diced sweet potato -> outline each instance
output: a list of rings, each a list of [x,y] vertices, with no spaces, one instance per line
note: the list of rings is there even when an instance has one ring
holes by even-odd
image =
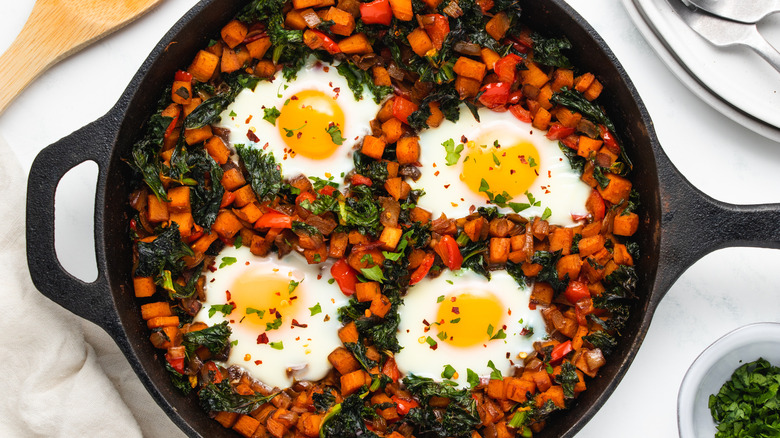
[[[204,50],[202,50],[197,53],[187,71],[192,74],[193,78],[201,82],[208,82],[213,75],[220,61],[220,57],[214,54]]]
[[[399,227],[394,227],[386,226],[380,235],[379,240],[382,244],[382,249],[389,251],[394,251],[404,231]]]
[[[412,0],[390,0],[391,9],[394,15],[398,20],[403,21],[411,21],[414,16],[412,5]]]
[[[392,304],[387,296],[383,295],[379,295],[372,300],[371,304],[369,309],[372,315],[379,316],[377,317],[383,318],[391,308]]]
[[[225,189],[231,192],[245,185],[246,181],[240,169],[236,168],[232,168],[225,171],[221,179],[221,183]]]
[[[227,46],[232,49],[242,42],[246,36],[248,31],[247,26],[237,20],[232,20],[221,29],[221,37]]]
[[[505,263],[508,259],[510,244],[510,239],[502,237],[494,237],[490,239],[489,248],[489,255],[488,260],[490,264],[500,264]]]
[[[264,37],[250,42],[246,44],[246,48],[252,58],[259,59],[263,58],[263,57],[271,45],[270,37]]]
[[[421,57],[426,55],[430,51],[434,49],[433,43],[427,33],[422,27],[418,27],[407,35],[407,39],[414,53]]]
[[[212,227],[212,231],[216,233],[224,240],[229,240],[233,238],[243,226],[237,217],[230,211],[225,210],[219,213]]]
[[[578,155],[585,158],[590,158],[591,154],[595,155],[602,145],[603,141],[596,139],[592,139],[588,137],[583,135],[579,139],[577,154]]]
[[[157,317],[163,317],[172,316],[171,308],[168,302],[154,302],[141,305],[141,313],[142,319],[147,320]]]
[[[344,343],[354,343],[358,342],[359,338],[358,332],[356,326],[354,322],[350,322],[339,329],[338,332],[339,339]]]
[[[202,127],[194,129],[184,129],[185,140],[188,145],[193,145],[205,141],[209,139],[213,136],[210,124]]]
[[[637,231],[638,227],[639,219],[637,214],[632,212],[624,214],[619,214],[614,218],[613,225],[613,232],[615,235],[626,236],[631,236]]]
[[[351,35],[355,28],[355,19],[350,13],[335,7],[330,7],[325,15],[325,21],[334,21],[330,28],[330,32],[337,35],[347,36]]]
[[[397,160],[399,164],[413,164],[419,160],[420,152],[419,138],[415,136],[410,136],[399,139],[397,143],[396,150]]]
[[[362,370],[357,370],[341,376],[340,380],[341,386],[341,392],[343,396],[347,396],[353,393],[363,386],[370,384],[371,378],[369,374]]]
[[[476,80],[481,82],[485,75],[486,71],[486,65],[483,63],[461,55],[457,60],[453,68],[453,71],[460,76]]]
[[[154,223],[165,222],[169,220],[168,202],[165,201],[158,198],[154,195],[150,194],[147,201],[147,212],[148,216],[147,218],[150,223]]]
[[[604,248],[605,240],[604,236],[600,234],[595,235],[587,237],[583,237],[578,244],[579,252],[581,257],[587,257],[599,251]]]
[[[140,298],[149,297],[155,294],[156,288],[154,281],[152,277],[133,277],[133,281],[134,293],[136,297]]]
[[[511,23],[509,18],[505,12],[500,12],[491,18],[486,25],[486,30],[488,34],[492,37],[497,40],[502,40],[510,26]]]
[[[363,138],[363,144],[361,148],[361,151],[363,154],[375,159],[381,159],[384,152],[385,142],[380,138],[368,135]]]
[[[338,46],[342,53],[347,54],[363,54],[372,53],[373,49],[371,44],[367,37],[362,33],[358,33],[347,37],[338,42]]]
[[[331,364],[340,374],[345,375],[357,370],[361,369],[361,365],[355,358],[350,351],[343,347],[338,347],[328,355],[328,360]]]

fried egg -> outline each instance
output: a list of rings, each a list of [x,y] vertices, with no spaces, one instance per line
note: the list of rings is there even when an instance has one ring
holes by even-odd
[[[236,248],[231,246],[222,250],[215,260],[215,264],[206,275],[206,299],[195,319],[212,326],[227,320],[232,330],[231,338],[232,346],[226,364],[242,366],[254,377],[266,384],[282,388],[290,386],[294,379],[315,381],[323,378],[331,367],[326,357],[341,344],[337,334],[340,324],[336,311],[349,300],[340,291],[337,285],[328,283],[330,276],[321,274],[320,265],[308,265],[302,256],[294,252],[281,259],[254,256],[247,247]]]
[[[231,144],[244,144],[270,151],[281,165],[283,175],[287,178],[301,174],[323,178],[339,177],[353,168],[351,149],[357,141],[371,132],[370,123],[380,108],[370,91],[365,90],[360,100],[356,99],[345,78],[338,73],[336,67],[317,61],[311,60],[297,74],[295,80],[287,81],[280,70],[271,81],[261,81],[254,90],[245,89],[239,93],[234,102],[223,111],[218,126],[230,130],[229,139]]]
[[[512,364],[522,364],[522,356],[533,351],[533,342],[544,339],[547,335],[543,319],[539,310],[529,310],[530,288],[520,285],[505,271],[493,271],[490,280],[469,270],[452,271],[446,270],[438,278],[426,278],[409,290],[400,309],[399,342],[404,348],[394,357],[401,372],[442,380],[442,373],[448,365],[457,372],[450,379],[456,381],[460,387],[467,386],[468,369],[481,378],[489,378],[492,370],[488,365],[489,360],[504,376],[511,375]]]
[[[493,205],[489,201],[494,200],[496,204],[507,204],[499,210],[503,213],[517,212],[525,217],[548,217],[549,222],[563,226],[577,225],[571,215],[585,216],[587,212],[585,205],[591,189],[571,167],[569,162],[556,143],[547,139],[544,132],[518,120],[510,112],[496,112],[483,108],[479,109],[480,122],[476,121],[471,113],[463,106],[458,123],[444,121],[438,128],[425,131],[420,134],[421,155],[419,161],[422,166],[420,179],[412,184],[412,188],[423,189],[426,194],[419,199],[418,206],[432,212],[435,218],[443,213],[450,217],[464,217],[479,207]]]

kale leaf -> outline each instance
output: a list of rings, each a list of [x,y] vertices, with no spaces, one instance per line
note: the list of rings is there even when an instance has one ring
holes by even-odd
[[[377,187],[382,185],[377,183],[382,183],[387,180],[388,176],[387,163],[382,161],[375,160],[358,151],[353,151],[353,161],[356,173],[369,178],[374,182]]]
[[[224,192],[224,188],[221,183],[223,172],[220,166],[202,148],[190,154],[192,162],[191,177],[198,183],[191,188],[191,209],[193,217],[196,223],[208,229],[215,221],[219,211]]]
[[[460,251],[463,257],[462,267],[467,268],[478,274],[482,275],[489,280],[491,276],[487,266],[486,256],[488,252],[488,240],[482,240],[474,242],[470,241],[460,249]]]
[[[235,99],[240,92],[245,88],[254,89],[260,79],[251,75],[244,73],[236,72],[224,76],[224,81],[227,86],[227,90],[211,97],[196,107],[184,120],[184,128],[189,129],[196,129],[216,122],[220,120],[220,115]]]
[[[374,198],[370,187],[363,185],[351,187],[352,196],[343,199],[339,199],[339,207],[338,214],[341,222],[352,229],[356,229],[365,235],[376,236],[380,227],[379,216],[380,210],[378,205]]]
[[[583,337],[583,339],[591,344],[594,348],[598,348],[606,355],[610,355],[618,345],[617,341],[614,337],[604,330],[600,330],[592,333]]]
[[[556,267],[558,261],[561,257],[563,251],[559,250],[554,252],[544,251],[536,251],[531,260],[532,263],[542,264],[542,269],[536,277],[536,281],[541,282],[548,282],[557,294],[558,293],[562,292],[566,287],[568,283],[568,275],[563,280],[559,279]]]
[[[168,361],[165,361],[166,370],[170,373],[170,377],[171,381],[175,388],[176,388],[185,395],[188,395],[193,389],[189,381],[189,377],[175,370]]]
[[[277,196],[282,187],[282,181],[281,168],[276,162],[274,156],[270,152],[266,153],[261,149],[253,148],[240,144],[235,146],[239,156],[243,162],[249,175],[252,188],[258,198],[264,201],[271,201]]]
[[[550,100],[556,103],[580,112],[587,117],[596,122],[605,126],[611,131],[615,132],[615,127],[611,120],[606,115],[595,103],[589,101],[579,92],[575,90],[570,90],[565,87],[553,94]]]
[[[352,394],[344,399],[341,403],[333,407],[323,420],[321,425],[320,434],[321,437],[337,438],[379,438],[379,436],[367,428],[365,418],[372,418],[376,415],[373,409],[365,404],[362,398],[357,394]]]
[[[547,38],[537,33],[532,33],[531,37],[533,41],[533,58],[535,62],[548,66],[564,68],[572,68],[572,64],[566,56],[562,54],[562,50],[568,50],[572,48],[570,41],[566,37],[556,38]]]
[[[192,251],[182,240],[177,223],[173,222],[170,226],[158,235],[157,238],[150,242],[137,241],[138,259],[138,265],[135,271],[135,276],[142,277],[155,277],[155,281],[159,283],[165,276],[165,271],[169,271],[174,276],[180,274],[184,268],[185,264],[181,258],[194,255]]]
[[[634,293],[637,283],[636,269],[632,266],[620,265],[616,270],[604,278],[603,283],[605,287],[605,291],[593,298],[594,307],[609,310],[609,317],[605,319],[600,318],[592,314],[588,317],[593,321],[599,324],[607,330],[621,331],[628,319],[630,312],[631,300],[635,297]]]
[[[421,400],[420,406],[415,408],[411,409],[403,421],[414,427],[414,435],[420,437],[440,437],[445,436],[463,438],[470,437],[472,431],[480,422],[476,407],[476,402],[471,396],[471,391],[467,388],[458,390],[455,383],[451,381],[436,382],[429,378],[409,375],[403,379],[404,386],[415,396]],[[441,397],[448,398],[451,402],[443,409],[438,409],[430,406],[429,401],[431,397]]]
[[[569,161],[571,168],[580,175],[583,173],[585,165],[587,161],[584,157],[577,155],[577,151],[568,147],[559,141],[559,148],[567,158]]]
[[[248,414],[269,401],[277,395],[276,393],[265,396],[260,394],[248,395],[242,395],[235,392],[227,379],[223,379],[219,384],[211,383],[201,389],[198,394],[201,407],[206,411],[225,412],[233,412],[241,414]]]
[[[229,345],[229,337],[232,332],[227,321],[196,331],[188,332],[183,335],[182,345],[184,345],[188,357],[191,356],[198,347],[203,346],[207,348],[213,355],[218,355],[224,351]]]
[[[131,153],[132,159],[129,163],[134,170],[139,173],[145,183],[160,200],[168,200],[165,189],[160,178],[161,170],[161,163],[159,158],[159,154],[164,138],[165,131],[173,119],[169,117],[164,117],[159,114],[154,114],[147,122],[144,135],[142,139],[135,143]]]
[[[338,73],[346,79],[351,90],[356,100],[362,100],[364,87],[371,92],[373,99],[378,105],[385,97],[393,92],[393,88],[388,86],[381,86],[375,85],[372,76],[367,72],[361,69],[349,61],[345,61],[340,63],[337,67]]]
[[[564,393],[564,398],[569,399],[574,398],[575,395],[574,390],[574,386],[579,382],[579,378],[576,372],[576,367],[571,363],[565,360],[561,365],[561,373],[555,376],[555,382],[562,386]]]

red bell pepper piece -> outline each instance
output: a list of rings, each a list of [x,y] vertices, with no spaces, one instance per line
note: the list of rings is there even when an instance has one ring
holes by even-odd
[[[181,114],[180,110],[172,120],[169,125],[166,129],[164,136],[167,139],[172,133],[176,126]]]
[[[393,116],[403,122],[408,124],[408,117],[418,109],[418,105],[400,96],[395,96],[393,100]]]
[[[450,31],[449,21],[448,18],[440,14],[429,14],[422,16],[422,22],[430,24],[424,24],[423,27],[432,41],[433,45],[436,50],[441,50],[441,49],[446,38]]]
[[[490,83],[485,85],[481,88],[479,100],[482,104],[491,109],[506,105],[509,99],[511,88],[511,83],[507,82],[498,82],[494,83]]]
[[[277,228],[288,229],[292,228],[292,217],[288,215],[278,212],[272,211],[262,215],[255,223],[254,226],[256,228]]]
[[[445,264],[449,269],[454,271],[460,269],[462,264],[463,258],[456,240],[451,235],[444,235],[437,244],[435,249]]]
[[[567,286],[564,292],[565,297],[572,303],[576,303],[580,300],[585,299],[591,297],[590,292],[586,283],[575,280],[571,280]]]
[[[529,111],[518,104],[519,105],[514,105],[509,108],[509,111],[518,119],[523,122],[527,123],[531,123],[532,119]]]
[[[355,286],[358,280],[357,277],[357,272],[347,263],[345,259],[340,259],[331,266],[331,275],[339,286],[343,294],[347,296],[352,296],[355,292]]]
[[[603,199],[599,192],[594,188],[586,201],[586,209],[592,214],[595,221],[599,221],[603,219],[605,215],[606,207]]]
[[[367,24],[380,24],[389,26],[392,22],[393,15],[389,0],[377,0],[367,3],[362,3],[359,5],[362,21]]]
[[[175,81],[191,82],[193,78],[192,74],[188,72],[181,70],[180,70],[175,73]]]
[[[332,54],[340,53],[341,51],[337,43],[323,32],[311,29],[307,29],[304,33],[304,42],[311,50],[323,49]]]
[[[310,191],[303,191],[305,192],[301,192],[296,198],[295,201],[296,205],[300,205],[304,200],[310,202],[310,203],[315,201],[316,199],[316,195]]]
[[[387,359],[382,368],[382,373],[392,379],[393,382],[397,382],[400,378],[401,374],[393,357]]]
[[[551,353],[551,358],[550,365],[556,365],[561,362],[564,357],[573,350],[571,339],[567,341],[557,345],[554,347]]]
[[[392,401],[396,403],[397,406],[397,410],[400,415],[406,415],[410,410],[414,408],[419,407],[419,403],[412,399],[406,399],[395,395],[391,397]]]
[[[184,357],[178,358],[173,358],[170,353],[166,353],[165,356],[166,360],[171,366],[174,369],[181,374],[184,374]]]
[[[508,101],[509,104],[514,105],[518,104],[522,98],[523,94],[521,90],[518,90],[511,93],[510,94]]]
[[[619,145],[611,132],[603,125],[599,125],[600,133],[602,138],[604,142],[604,146],[605,146],[612,152],[619,155],[621,150]]]
[[[423,279],[428,273],[432,266],[434,262],[435,258],[433,254],[428,253],[425,257],[422,262],[412,274],[410,280],[410,285],[414,285]]]
[[[575,133],[575,128],[571,127],[566,127],[558,123],[554,123],[550,125],[550,126],[546,134],[547,139],[555,141],[561,140]]]
[[[503,82],[513,83],[516,78],[517,64],[522,63],[522,58],[515,54],[511,53],[494,62],[494,71],[498,76],[500,81]]]
[[[222,382],[223,378],[222,374],[215,363],[210,361],[204,365],[209,374],[212,376],[212,383],[218,384]]]
[[[351,184],[356,186],[359,185],[365,185],[371,187],[373,183],[371,179],[362,175],[358,174],[356,174],[352,176],[351,180]]]
[[[317,192],[323,195],[331,196],[336,191],[335,187],[334,187],[330,185],[327,185],[323,187]]]

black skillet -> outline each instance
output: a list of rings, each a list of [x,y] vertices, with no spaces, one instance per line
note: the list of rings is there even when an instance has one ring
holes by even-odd
[[[241,7],[241,2],[226,0],[204,0],[187,13],[167,34],[142,65],[115,106],[106,115],[44,149],[33,163],[28,182],[27,225],[28,264],[34,283],[43,294],[74,313],[99,325],[112,336],[149,392],[172,419],[189,436],[236,436],[203,413],[193,398],[183,396],[172,387],[160,355],[148,340],[149,332],[140,317],[130,284],[131,244],[128,233],[130,167],[123,162],[164,87],[177,69],[182,68]],[[638,299],[617,351],[572,409],[556,417],[538,437],[572,437],[601,407],[624,375],[643,341],[656,307],[676,279],[699,258],[716,249],[732,246],[780,248],[780,205],[737,206],[715,201],[692,186],[674,167],[658,143],[651,120],[633,84],[606,44],[583,18],[561,0],[520,0],[527,25],[548,35],[566,35],[576,48],[570,55],[574,64],[597,75],[606,88],[600,100],[617,127],[617,132],[635,165],[632,179],[641,196],[639,240],[640,247]],[[89,159],[99,165],[94,224],[98,279],[87,284],[67,273],[59,263],[54,248],[54,195],[58,181],[68,170]]]

